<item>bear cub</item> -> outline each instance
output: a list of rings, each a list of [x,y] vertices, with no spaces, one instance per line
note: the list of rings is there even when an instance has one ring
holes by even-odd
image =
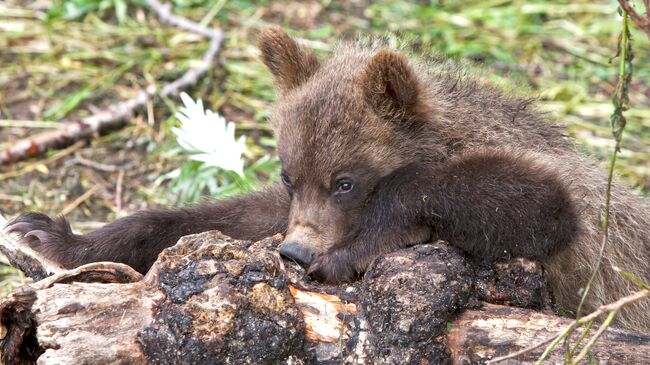
[[[69,268],[95,261],[121,261],[145,273],[161,250],[176,243],[181,236],[216,229],[235,238],[256,240],[282,231],[286,238],[279,248],[282,255],[303,265],[313,277],[330,283],[350,280],[362,273],[377,255],[430,240],[443,239],[478,258],[521,257],[543,261],[548,267],[551,283],[564,306],[576,304],[577,291],[589,275],[587,260],[595,259],[599,239],[594,224],[603,175],[592,161],[577,154],[562,130],[534,109],[531,99],[509,95],[483,80],[467,76],[452,62],[416,63],[397,51],[383,47],[340,44],[328,61],[322,61],[276,27],[262,32],[259,42],[263,60],[274,76],[279,97],[271,121],[275,131],[282,168],[280,182],[258,192],[179,209],[141,211],[84,235],[73,235],[65,218],[52,219],[39,213],[27,213],[14,219],[5,227],[40,252]],[[633,195],[621,189],[617,226],[621,245],[638,252],[639,259],[625,257],[619,265],[648,280],[648,239],[640,239],[640,224],[649,222],[647,210],[634,210],[640,217],[623,216],[630,206],[642,206]],[[629,286],[605,280],[600,285],[606,287],[618,286],[618,294]],[[648,313],[636,316],[635,322],[648,325]],[[557,275],[564,271],[576,274],[575,281]]]

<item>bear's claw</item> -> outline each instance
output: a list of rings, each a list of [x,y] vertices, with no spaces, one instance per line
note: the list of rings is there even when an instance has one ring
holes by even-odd
[[[29,212],[21,215],[13,219],[4,225],[4,229],[6,233],[16,234],[19,238],[19,240],[27,244],[31,247],[38,250],[39,246],[46,244],[53,245],[65,243],[68,240],[73,240],[74,236],[67,222],[62,217],[54,220],[42,213]]]

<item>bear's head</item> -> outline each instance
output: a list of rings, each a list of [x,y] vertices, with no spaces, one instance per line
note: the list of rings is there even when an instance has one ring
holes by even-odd
[[[259,43],[263,60],[274,76],[278,91],[278,98],[271,122],[274,127],[282,169],[282,180],[291,197],[288,232],[280,250],[282,254],[307,267],[319,256],[325,255],[353,242],[361,230],[367,230],[373,227],[362,227],[364,216],[376,214],[369,206],[376,197],[374,193],[384,178],[413,162],[424,158],[421,135],[426,132],[426,120],[432,113],[422,100],[423,91],[416,71],[405,56],[390,49],[365,50],[355,47],[341,47],[327,62],[322,62],[308,50],[298,44],[279,28],[270,28],[261,33]],[[322,278],[331,281],[349,278],[336,273],[323,273]],[[408,240],[423,240],[429,237],[415,238],[411,235]]]

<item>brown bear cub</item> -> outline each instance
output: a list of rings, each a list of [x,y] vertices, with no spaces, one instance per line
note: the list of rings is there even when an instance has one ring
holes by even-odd
[[[280,232],[287,234],[280,254],[305,266],[313,277],[330,282],[348,281],[363,272],[376,255],[433,239],[444,239],[478,259],[520,256],[544,262],[557,300],[564,307],[575,308],[597,257],[602,236],[597,222],[607,179],[593,161],[578,154],[561,129],[535,110],[530,99],[509,95],[485,81],[467,75],[450,61],[416,63],[397,51],[376,46],[339,45],[330,59],[322,62],[279,29],[268,29],[259,36],[263,60],[275,77],[279,95],[273,120],[282,167],[281,182],[259,192],[182,209],[145,211],[117,220],[88,235],[73,235],[65,218],[51,219],[42,214],[26,213],[9,223],[6,230],[19,234],[26,243],[69,268],[101,260],[123,262],[145,273],[161,250],[175,243],[183,235],[216,229],[236,238],[255,240]],[[635,287],[611,269],[616,265],[650,283],[650,211],[642,199],[616,185],[613,190],[611,242],[587,303],[587,311],[630,293]],[[650,306],[647,300],[623,312],[618,323],[629,328],[650,331]]]

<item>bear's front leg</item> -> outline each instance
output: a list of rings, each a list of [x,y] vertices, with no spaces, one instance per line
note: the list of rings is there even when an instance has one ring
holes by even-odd
[[[413,225],[401,227],[391,226],[380,227],[374,226],[368,226],[346,244],[314,259],[307,270],[308,274],[313,278],[320,281],[331,283],[338,283],[352,280],[362,275],[376,257],[403,248],[429,241],[431,236],[431,228],[413,223]]]
[[[319,256],[313,260],[306,273],[312,278],[319,281],[333,284],[343,282],[351,281],[364,271],[357,270],[358,262],[355,261],[355,256],[348,247],[336,250],[324,255]],[[364,259],[373,259],[369,257]]]
[[[364,215],[355,229],[358,233],[335,246],[328,252],[315,258],[310,270],[316,278],[332,282],[348,280],[363,272],[376,256],[431,239],[446,241],[477,258],[519,257],[540,260],[557,253],[572,242],[580,228],[574,203],[557,170],[536,155],[521,152],[484,150],[466,154],[435,165],[409,165],[382,179],[364,210]]]
[[[237,239],[258,240],[277,233],[285,233],[287,226],[290,199],[285,189],[278,184],[264,190],[234,198],[220,200],[180,209],[163,209],[142,211],[110,223],[93,232],[82,235],[73,234],[67,221],[62,217],[52,219],[41,213],[26,213],[10,221],[5,227],[6,232],[17,234],[21,241],[67,268],[71,268],[92,262],[109,261],[125,263],[142,273],[146,272],[164,248],[174,245],[181,236],[212,230],[219,230],[223,233]]]

